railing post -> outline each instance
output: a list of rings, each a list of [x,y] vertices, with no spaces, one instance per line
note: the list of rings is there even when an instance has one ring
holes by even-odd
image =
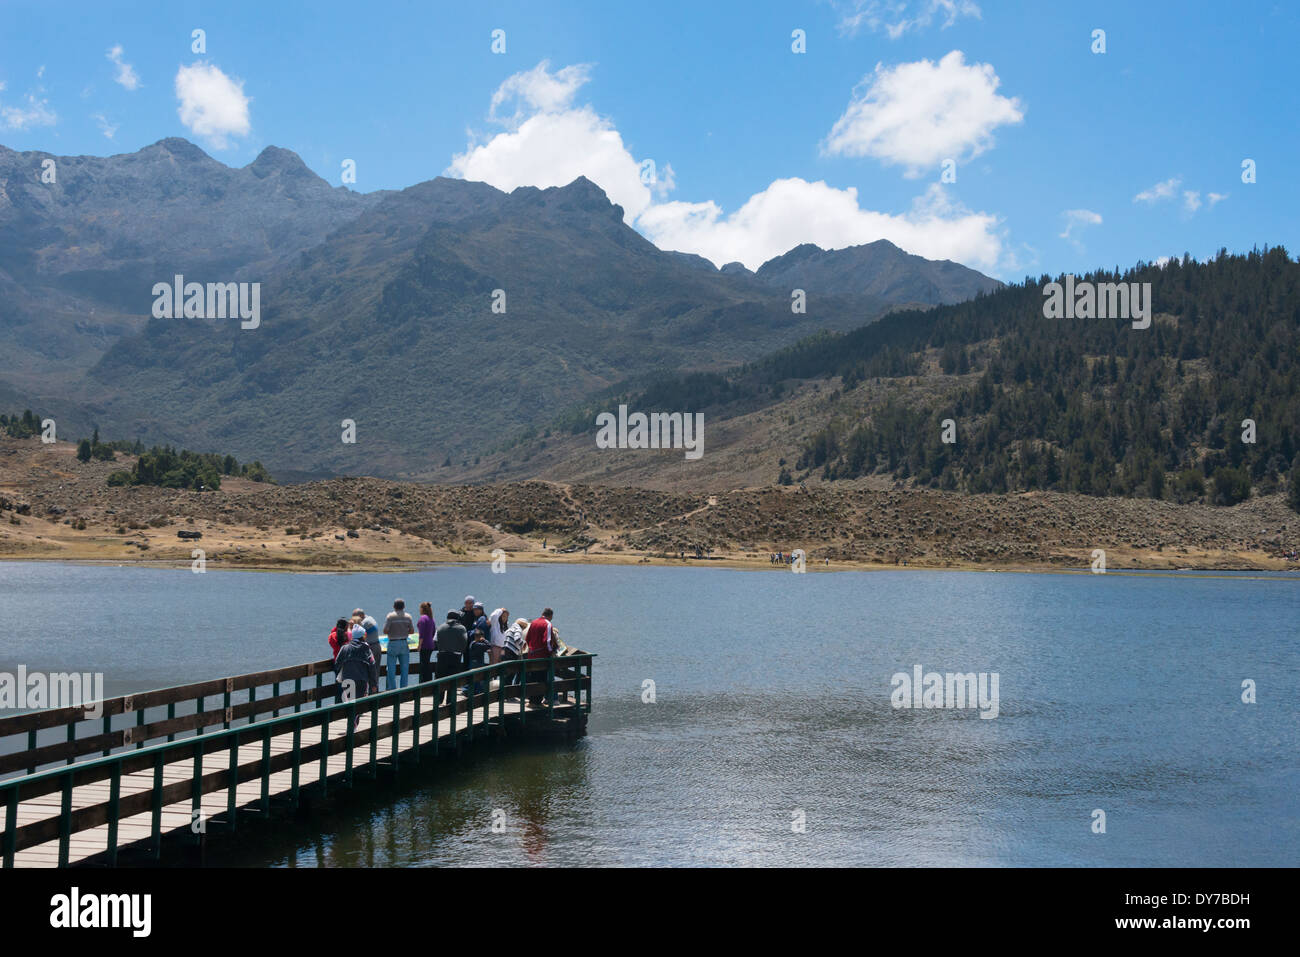
[[[231,745],[229,751],[228,771],[229,775],[227,798],[227,815],[229,828],[233,833],[237,828],[237,800],[239,733],[237,731],[231,735]]]
[[[58,856],[59,868],[68,866],[71,826],[71,799],[73,787],[72,783],[73,773],[70,771],[64,774],[61,801],[60,832]]]
[[[248,718],[248,725],[256,722],[256,686],[249,687],[249,695],[248,700],[250,704],[250,712]]]
[[[331,712],[325,711],[321,713],[320,732],[320,738],[321,752],[319,770],[319,783],[322,796],[326,795],[327,789],[328,766],[327,764],[330,751],[329,744],[329,720]]]
[[[414,705],[412,726],[414,763],[418,765],[420,753],[420,743],[419,739],[421,702],[424,684],[417,682],[413,699]]]
[[[272,700],[275,701],[279,698],[281,683],[280,681],[274,681],[272,689]],[[273,718],[278,718],[280,715],[280,708],[277,701],[277,703],[273,709]]]
[[[67,723],[66,730],[66,738],[69,743],[75,742],[76,721],[72,720]],[[71,754],[66,761],[66,765],[71,765],[75,759]]]
[[[113,766],[110,786],[109,815],[107,843],[108,858],[109,866],[116,866],[117,860],[120,807],[121,764],[120,759]]]
[[[269,817],[270,805],[269,790],[271,725],[264,726],[263,733],[261,768],[262,773],[261,786],[261,809],[264,817]]]
[[[136,728],[143,728],[145,724],[146,711],[143,707],[136,710]],[[145,745],[145,741],[142,734],[136,742],[136,750],[142,749]]]
[[[37,746],[37,733],[36,729],[30,729],[28,733],[27,743],[28,753],[34,752]],[[30,774],[34,773],[37,766],[33,763],[28,766],[26,773]]]
[[[196,698],[196,714],[201,715],[205,713],[205,703],[204,696],[201,695]],[[197,724],[195,731],[195,736],[201,736],[204,732],[204,728],[201,724]]]
[[[391,750],[393,765],[394,780],[398,778],[400,759],[400,708],[401,704],[400,695],[394,700],[391,738],[392,744]]]
[[[440,753],[440,740],[441,704],[440,697],[445,686],[446,678],[440,679],[435,678],[432,684],[434,690],[433,697],[434,701],[433,714],[433,730],[432,735],[435,759]]]
[[[155,860],[161,860],[161,829],[162,787],[164,760],[164,753],[160,750],[155,756],[151,809],[151,833],[152,853]]]
[[[295,720],[292,744],[293,763],[292,770],[291,798],[292,806],[296,809],[299,805],[300,765],[300,753],[302,718]]]
[[[520,726],[522,730],[525,724],[527,701],[526,693],[528,681],[527,659],[526,655],[518,660],[519,668],[520,682],[518,686],[519,690],[519,698],[518,696]]]
[[[302,680],[301,676],[295,679],[294,690],[295,696],[294,711],[295,715],[301,713]]]
[[[553,655],[548,658],[547,683],[547,700],[548,708],[552,712],[551,716],[553,720],[553,711],[555,704],[555,659]]]
[[[203,764],[204,752],[203,743],[195,739],[194,746],[194,755],[191,788],[191,829],[195,834],[195,844],[202,844],[203,828],[194,831],[194,824],[202,818],[202,809],[201,805]],[[197,810],[198,816],[194,815]]]
[[[476,682],[473,680],[467,680],[467,700],[466,725],[468,733],[468,740],[471,744],[474,739],[474,730],[475,716],[474,712],[475,700],[474,690]]]
[[[369,762],[371,779],[377,778],[378,719],[379,709],[377,693],[372,696],[372,704],[370,708],[370,718],[371,722],[370,735],[370,753]]]
[[[9,789],[6,805],[6,817],[3,856],[3,868],[13,868],[16,846],[17,811],[20,784],[15,782]]]
[[[226,719],[230,712],[232,701],[229,678],[227,680],[227,686],[223,694],[223,721],[222,726],[224,730],[230,730],[230,721]]]
[[[504,711],[505,701],[506,673],[503,662],[499,662],[497,667],[501,669],[498,676],[498,712],[499,734],[504,736],[506,724]]]
[[[458,752],[460,747],[459,738],[457,731],[458,697],[458,676],[454,675],[450,677],[450,703],[451,737],[453,746]]]
[[[167,708],[167,718],[170,720],[175,718],[176,714],[176,706],[175,702],[169,702]],[[175,733],[173,732],[168,734],[167,741],[169,744],[175,740]]]
[[[105,713],[103,717],[102,726],[102,733],[105,737],[111,734],[111,715]],[[108,757],[111,752],[111,746],[106,746],[103,750],[101,756]]]
[[[345,782],[350,788],[353,783],[353,751],[356,710],[355,698],[349,702],[346,733],[346,751]]]

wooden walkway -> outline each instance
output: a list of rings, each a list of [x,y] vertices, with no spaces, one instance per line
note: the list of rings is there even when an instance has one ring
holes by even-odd
[[[266,820],[273,811],[296,811],[305,795],[320,795],[381,772],[400,777],[403,769],[440,755],[459,754],[465,744],[491,736],[541,734],[583,735],[590,707],[591,655],[578,655],[529,663],[528,695],[557,696],[553,706],[523,707],[518,677],[522,662],[508,662],[343,703],[333,704],[333,683],[263,699],[265,708],[295,697],[294,712],[247,724],[145,747],[126,729],[120,752],[0,781],[0,805],[4,810],[0,844],[6,867],[54,867],[89,863],[116,864],[123,848],[146,851],[148,859],[160,860],[165,844],[191,843],[238,829],[241,818]],[[179,721],[202,724],[202,697],[193,715],[149,725],[137,718],[137,727],[163,730]],[[471,680],[487,683],[486,690],[470,699],[457,692]],[[228,726],[234,709],[222,709],[207,718]],[[436,707],[433,698],[444,689],[453,696]],[[45,745],[42,756],[69,750],[64,743],[56,751]],[[34,732],[20,722],[9,733]],[[99,734],[85,743],[104,744]],[[14,754],[9,764],[25,760]]]

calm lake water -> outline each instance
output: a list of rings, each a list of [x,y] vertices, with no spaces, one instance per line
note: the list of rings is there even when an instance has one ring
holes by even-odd
[[[0,669],[103,671],[108,696],[323,658],[332,621],[357,605],[380,614],[397,598],[432,601],[438,618],[469,594],[530,619],[549,603],[565,641],[597,655],[589,737],[572,744],[491,747],[312,819],[222,853],[221,863],[288,866],[471,864],[662,865],[1295,865],[1300,862],[1299,576],[1042,575],[904,570],[868,573],[511,564],[503,576],[483,566],[452,566],[392,574],[294,574],[0,562]],[[893,709],[890,677],[918,665],[937,672],[997,672],[1000,714],[990,721],[974,710]],[[1258,703],[1241,703],[1244,679],[1256,681]],[[1106,812],[1106,834],[1091,832],[1093,809]],[[496,809],[505,813],[505,832],[492,830]],[[645,681],[654,681],[655,702],[643,702]]]

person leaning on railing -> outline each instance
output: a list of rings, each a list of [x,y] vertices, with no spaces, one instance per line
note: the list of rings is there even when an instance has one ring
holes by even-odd
[[[417,622],[417,630],[419,637],[419,679],[421,683],[429,681],[433,677],[432,656],[435,649],[435,625],[432,615],[431,603],[426,601],[420,604],[420,616]]]
[[[435,678],[441,678],[459,673],[464,670],[464,654],[468,645],[468,634],[460,619],[461,612],[454,609],[448,611],[444,624],[438,628],[435,637],[437,652]],[[434,696],[436,705],[440,705],[444,698],[449,698],[454,701],[454,697],[449,693],[448,686],[444,685],[438,688]]]
[[[527,619],[519,618],[505,630],[503,636],[502,661],[521,661],[527,649],[526,636],[530,623]],[[520,670],[514,670],[505,681],[508,685],[523,685],[522,674]]]
[[[548,606],[539,617],[530,623],[526,636],[528,659],[548,659],[552,657],[555,649],[553,630],[551,624],[554,612]],[[530,707],[541,707],[542,695],[529,696],[528,703]],[[537,679],[537,669],[528,668],[528,683],[535,683]],[[540,680],[546,680],[544,671]]]

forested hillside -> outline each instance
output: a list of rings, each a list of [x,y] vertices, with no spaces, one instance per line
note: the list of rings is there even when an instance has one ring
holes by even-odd
[[[1043,314],[1045,276],[957,304],[922,312],[901,312],[850,333],[816,335],[729,375],[675,376],[621,396],[637,408],[712,409],[716,418],[779,402],[790,380],[839,379],[841,402],[824,422],[812,423],[801,448],[790,452],[794,472],[834,480],[882,473],[923,486],[979,492],[1048,489],[1098,495],[1143,496],[1233,504],[1255,491],[1270,492],[1300,463],[1300,266],[1280,247],[1200,263],[1189,258],[1078,277],[1093,282],[1151,282],[1155,316],[1149,328],[1137,329],[1123,319],[1047,319]],[[864,415],[849,399],[860,384],[886,392]],[[944,442],[944,421],[951,419],[955,442]],[[565,424],[575,427],[582,417],[576,412]],[[915,388],[923,374],[931,388]]]

